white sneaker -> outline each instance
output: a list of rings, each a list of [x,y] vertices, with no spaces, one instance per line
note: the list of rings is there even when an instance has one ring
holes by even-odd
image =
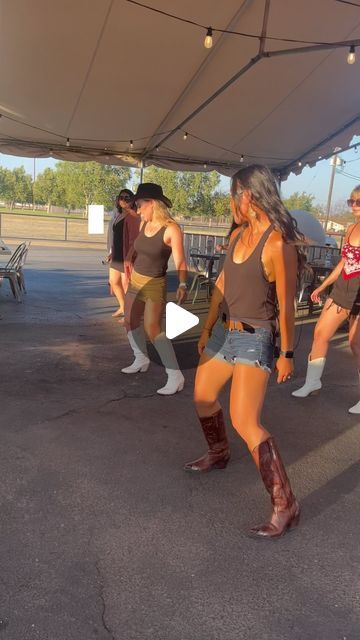
[[[172,395],[183,390],[185,380],[183,375],[180,370],[166,370],[168,375],[168,379],[166,385],[158,390],[157,389],[157,393],[161,395]]]

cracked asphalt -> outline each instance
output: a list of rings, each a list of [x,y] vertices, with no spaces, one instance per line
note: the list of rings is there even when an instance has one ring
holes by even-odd
[[[111,316],[115,301],[108,296],[106,268],[101,265],[102,252],[94,249],[32,246],[25,272],[28,293],[23,304],[14,302],[6,281],[0,289],[0,437],[0,551],[0,640],[356,640],[360,638],[359,573],[359,418],[346,410],[359,399],[359,386],[344,332],[339,332],[333,340],[320,395],[296,401],[289,393],[302,379],[313,328],[311,321],[297,328],[299,343],[296,353],[296,377],[286,388],[271,382],[264,410],[264,422],[276,438],[303,510],[299,529],[273,543],[248,539],[246,531],[268,513],[268,500],[246,448],[228,424],[233,456],[227,470],[199,476],[183,473],[182,464],[205,450],[191,401],[195,359],[195,344],[178,345],[179,358],[187,362],[185,391],[171,398],[158,397],[156,390],[165,380],[164,372],[154,361],[147,373],[124,377],[119,370],[132,360],[122,326]]]

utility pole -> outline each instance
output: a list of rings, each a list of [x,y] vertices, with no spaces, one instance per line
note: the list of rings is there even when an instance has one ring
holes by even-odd
[[[32,206],[34,212],[35,209],[35,204],[34,189],[36,177],[36,159],[34,156],[33,161],[33,181],[32,190],[33,208]]]
[[[328,196],[326,208],[326,212],[325,225],[324,229],[326,234],[328,225],[330,212],[331,202],[335,175],[337,166],[342,166],[343,160],[336,153],[341,150],[338,146],[334,150],[336,154],[330,158],[330,164],[332,167],[330,180]]]

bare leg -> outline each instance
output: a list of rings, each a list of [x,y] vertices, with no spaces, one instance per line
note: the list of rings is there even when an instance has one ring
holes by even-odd
[[[343,322],[347,319],[349,311],[339,308],[334,302],[332,305],[332,300],[329,298],[326,302],[315,327],[314,336],[311,350],[310,359],[314,360],[318,358],[326,357],[329,345],[329,342]]]
[[[360,370],[360,323],[359,316],[351,316],[350,321],[349,340],[349,344],[355,360],[358,370]]]
[[[232,377],[234,368],[233,365],[210,356],[206,353],[202,353],[196,373],[194,392],[194,400],[197,412],[200,417],[211,416],[221,408],[218,398],[220,392],[228,380]]]
[[[359,316],[353,317],[353,315],[350,319],[349,342],[350,346],[356,362],[359,376],[359,383],[360,381],[360,323]],[[360,401],[348,410],[352,414],[360,414]]]
[[[163,302],[154,302],[148,298],[145,303],[144,320],[144,325],[145,331],[152,343],[161,332],[162,318],[165,306]]]
[[[251,452],[262,442],[268,439],[270,436],[269,432],[261,425],[261,414],[269,377],[269,373],[260,368],[241,364],[237,364],[234,368],[234,372],[232,380],[230,400],[230,413],[233,426],[246,443]]]
[[[119,306],[119,310],[112,315],[119,315],[124,312],[124,304],[125,294],[124,289],[122,283],[122,274],[117,270],[110,267],[109,272],[109,281],[113,292],[118,302]]]

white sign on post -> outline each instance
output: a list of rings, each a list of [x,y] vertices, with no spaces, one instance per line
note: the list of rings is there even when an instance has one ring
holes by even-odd
[[[88,205],[88,234],[104,234],[104,205]]]

